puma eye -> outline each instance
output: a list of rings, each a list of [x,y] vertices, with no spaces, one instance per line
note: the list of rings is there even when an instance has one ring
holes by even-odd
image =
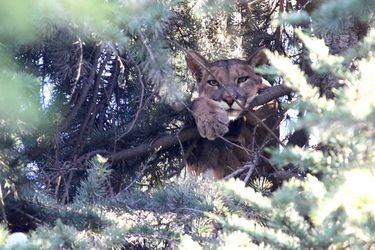
[[[218,86],[218,82],[215,80],[208,80],[207,83],[211,86],[215,87]]]
[[[250,78],[246,76],[242,77],[239,77],[237,80],[238,85],[239,84],[244,82],[248,80]]]

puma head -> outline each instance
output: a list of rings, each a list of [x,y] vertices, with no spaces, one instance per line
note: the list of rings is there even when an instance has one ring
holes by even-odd
[[[216,101],[220,107],[227,111],[230,120],[234,120],[238,118],[242,110],[247,107],[250,102],[256,95],[259,89],[262,89],[270,86],[270,84],[260,76],[255,73],[254,68],[266,63],[267,59],[264,53],[260,49],[247,60],[233,59],[228,59],[211,62],[207,60],[201,55],[194,51],[189,51],[186,58],[188,69],[190,70],[197,82],[198,91],[199,97],[205,97]]]

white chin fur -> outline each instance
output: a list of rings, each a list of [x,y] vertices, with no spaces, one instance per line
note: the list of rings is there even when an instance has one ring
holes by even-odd
[[[217,102],[221,108],[225,110],[229,109],[229,105],[225,102],[223,101],[219,101],[221,102]]]
[[[232,121],[236,120],[239,116],[241,112],[242,111],[233,111],[229,113],[228,112],[228,117],[230,121]]]
[[[218,101],[219,106],[225,110],[227,110],[228,112],[228,117],[230,121],[234,121],[234,120],[238,119],[239,116],[242,110],[241,106],[240,106],[235,102],[232,106],[231,108],[235,110],[228,111],[230,109],[229,105],[225,102],[224,101],[220,101],[219,103]]]

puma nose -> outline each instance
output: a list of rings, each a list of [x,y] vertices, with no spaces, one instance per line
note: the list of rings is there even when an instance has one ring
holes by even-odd
[[[233,96],[230,96],[230,95],[226,97],[225,96],[224,101],[230,106],[232,106],[233,102],[234,104],[234,100]]]

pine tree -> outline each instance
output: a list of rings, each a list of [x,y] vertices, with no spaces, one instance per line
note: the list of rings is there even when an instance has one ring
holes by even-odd
[[[218,216],[212,214],[211,217],[222,225],[224,229],[219,241],[215,248],[298,249],[372,249],[375,245],[373,238],[375,230],[374,197],[373,193],[375,180],[372,171],[374,164],[374,95],[373,74],[367,70],[373,67],[375,60],[373,52],[374,44],[374,30],[370,29],[361,42],[355,44],[337,56],[329,53],[336,44],[310,37],[300,30],[295,32],[309,51],[312,69],[316,72],[333,75],[341,85],[331,90],[335,97],[322,95],[319,88],[310,83],[306,73],[304,72],[288,58],[276,54],[268,53],[271,63],[282,76],[287,84],[297,90],[301,98],[294,103],[292,107],[305,110],[306,114],[298,123],[298,127],[308,130],[319,143],[313,147],[291,147],[273,152],[272,160],[277,167],[284,168],[291,165],[301,170],[302,175],[291,179],[269,197],[244,186],[244,182],[234,181],[219,184],[220,188],[228,195],[236,199],[258,216],[254,218],[242,215]],[[332,1],[324,5],[312,15],[334,17],[332,12],[349,13],[351,17],[365,19],[364,14],[369,6],[364,3],[353,10],[354,1],[347,1],[343,6],[341,2]],[[182,242],[182,248],[199,244],[186,235]],[[340,21],[334,18],[324,20],[328,26]],[[321,23],[323,29],[325,23]],[[341,32],[336,30],[330,32]]]
[[[375,214],[373,190],[375,100],[373,78],[375,37],[373,16],[374,2],[365,0],[289,1],[101,1],[62,0],[58,2],[22,0],[0,2],[0,247],[7,249],[293,249],[370,249],[374,248]],[[265,46],[272,66],[256,69],[275,86],[288,86],[295,91],[286,98],[279,98],[281,115],[285,115],[284,123],[293,120],[283,141],[287,146],[269,150],[274,171],[266,172],[259,169],[244,182],[238,179],[214,183],[200,178],[183,178],[184,157],[190,140],[196,135],[188,108],[194,94],[194,83],[185,70],[184,56],[187,49],[196,49],[212,59],[227,57],[245,57],[261,46]],[[289,109],[298,113],[298,118],[289,118]]]

